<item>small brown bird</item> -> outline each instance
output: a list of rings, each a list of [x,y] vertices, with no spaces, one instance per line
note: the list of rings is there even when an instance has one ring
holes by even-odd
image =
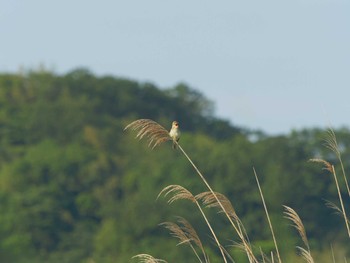
[[[177,142],[179,141],[181,133],[179,127],[179,123],[177,121],[173,121],[172,123],[172,127],[169,133],[170,137],[172,138],[174,142],[173,143],[173,149],[176,149],[177,146],[176,143]]]

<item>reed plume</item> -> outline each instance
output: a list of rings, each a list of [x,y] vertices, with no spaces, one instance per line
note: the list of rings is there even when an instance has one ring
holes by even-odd
[[[132,257],[133,258],[137,259],[140,261],[138,262],[145,263],[167,263],[167,261],[161,259],[157,259],[150,255],[146,254],[139,254]]]
[[[149,143],[148,146],[152,148],[152,149],[161,144],[172,139],[169,134],[169,133],[165,128],[154,121],[149,119],[139,119],[127,125],[124,129],[125,130],[130,129],[134,130],[138,130],[138,132],[136,136],[136,138],[140,139],[140,140],[145,137],[147,138]]]
[[[301,247],[297,247],[300,252],[302,257],[309,263],[314,263],[313,257],[312,257],[309,244],[304,225],[303,225],[302,221],[296,211],[290,207],[284,205],[285,211],[284,213],[286,218],[292,222],[293,223],[293,227],[297,230],[305,245],[307,249],[305,249]]]
[[[178,245],[186,244],[190,246],[197,258],[198,258],[199,262],[203,262],[193,245],[194,244],[200,249],[203,255],[205,262],[208,263],[208,259],[201,241],[197,233],[191,224],[186,220],[184,218],[178,217],[178,224],[171,222],[166,222],[159,224],[169,230],[172,236],[178,239],[179,241]]]

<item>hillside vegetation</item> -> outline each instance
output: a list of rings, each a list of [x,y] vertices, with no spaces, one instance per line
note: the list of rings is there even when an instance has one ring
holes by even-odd
[[[338,204],[338,194],[331,175],[319,165],[307,162],[312,157],[322,158],[334,164],[340,170],[336,156],[323,146],[326,131],[315,129],[294,131],[282,136],[267,136],[260,132],[252,132],[215,117],[213,103],[197,91],[182,83],[167,89],[162,89],[152,84],[109,76],[98,77],[82,68],[63,75],[42,71],[35,71],[24,74],[0,74],[0,262],[129,262],[133,255],[146,252],[172,262],[197,262],[190,249],[176,246],[177,240],[170,238],[167,230],[159,226],[161,222],[173,220],[175,215],[184,217],[195,226],[208,251],[212,262],[222,262],[202,218],[191,203],[180,201],[169,206],[163,198],[156,200],[159,192],[168,184],[180,184],[195,194],[205,191],[188,162],[179,152],[173,150],[170,143],[166,143],[153,150],[134,139],[135,133],[124,131],[124,127],[133,120],[144,118],[152,119],[169,129],[173,120],[179,120],[182,132],[181,145],[188,153],[215,190],[224,194],[230,199],[247,230],[251,243],[267,251],[272,250],[273,245],[253,171],[254,166],[258,174],[283,257],[295,263],[295,246],[301,243],[295,231],[283,216],[283,205],[292,206],[303,220],[313,251],[327,262],[331,262],[330,245],[341,255],[340,262],[349,251],[349,242],[343,218],[325,206],[325,199]],[[223,217],[214,210],[207,209],[208,216],[224,244],[231,245],[236,236]],[[349,171],[350,149],[350,134],[348,129],[335,130],[344,162],[345,171]],[[341,176],[338,177],[345,198],[347,193]],[[350,199],[344,198],[345,205],[350,214]],[[232,248],[232,254],[240,258],[239,252]]]

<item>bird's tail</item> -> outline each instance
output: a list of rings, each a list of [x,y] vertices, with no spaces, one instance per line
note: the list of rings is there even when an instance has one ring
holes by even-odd
[[[177,148],[177,144],[174,140],[173,143],[172,147],[175,151]]]

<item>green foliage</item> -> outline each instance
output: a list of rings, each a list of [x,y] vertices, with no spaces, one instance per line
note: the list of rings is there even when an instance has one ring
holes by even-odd
[[[258,172],[270,211],[278,232],[284,232],[277,236],[289,243],[296,239],[287,237],[286,223],[281,216],[282,204],[293,206],[299,210],[313,246],[321,248],[336,240],[340,244],[344,235],[340,219],[324,207],[323,198],[336,202],[337,195],[330,176],[314,165],[307,163],[308,158],[322,156],[331,161],[337,161],[322,148],[322,132],[318,130],[293,131],[289,136],[273,137],[260,136],[256,141],[249,140],[251,134],[223,120],[213,117],[213,103],[200,93],[181,83],[168,90],[162,90],[149,83],[142,83],[110,76],[97,77],[87,70],[79,69],[62,76],[43,71],[24,74],[0,74],[0,262],[88,262],[92,259],[96,262],[126,262],[135,254],[149,252],[171,262],[184,262],[193,256],[190,251],[177,252],[176,242],[168,237],[168,232],[156,225],[171,218],[173,214],[183,216],[193,223],[208,248],[211,244],[206,226],[193,204],[184,202],[168,206],[163,199],[156,201],[157,194],[168,184],[180,184],[197,194],[205,190],[199,183],[192,168],[183,157],[167,143],[153,150],[133,139],[134,135],[126,133],[122,130],[129,121],[139,118],[152,118],[169,129],[172,120],[177,119],[180,123],[183,134],[180,142],[205,174],[213,188],[229,197],[247,229],[250,238],[263,248],[271,249],[271,240],[252,170],[253,165]],[[206,210],[221,240],[236,239],[229,225],[215,211]],[[350,135],[347,129],[337,131],[340,145],[344,151],[343,160],[349,160],[350,150]],[[208,252],[213,262],[220,258],[217,249],[213,248]],[[349,168],[349,162],[345,162],[345,168]]]

